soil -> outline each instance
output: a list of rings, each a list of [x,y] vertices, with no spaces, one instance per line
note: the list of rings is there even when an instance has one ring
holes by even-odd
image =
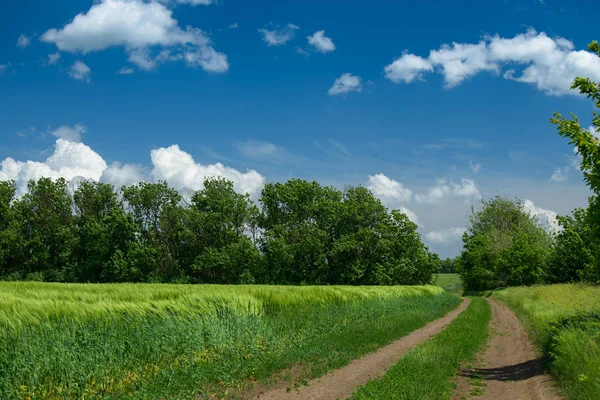
[[[463,370],[458,378],[457,387],[452,400],[471,399],[495,400],[500,399],[523,400],[557,400],[562,399],[555,390],[551,378],[543,372],[543,363],[531,343],[526,332],[515,314],[507,307],[492,300],[488,299],[492,309],[492,317],[489,342],[487,347],[479,356],[479,367]]]
[[[243,397],[249,399],[272,400],[305,400],[312,399],[327,400],[344,399],[349,398],[357,387],[366,383],[371,379],[382,376],[391,367],[411,348],[425,341],[439,333],[457,317],[470,303],[470,299],[465,299],[458,307],[443,317],[438,319],[383,347],[378,350],[352,362],[346,366],[311,381],[306,385],[289,391],[289,383],[280,383],[271,388],[254,390]]]

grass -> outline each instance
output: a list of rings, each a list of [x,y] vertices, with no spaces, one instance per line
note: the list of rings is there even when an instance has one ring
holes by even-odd
[[[600,288],[574,284],[562,284],[543,286],[510,288],[495,292],[494,296],[512,308],[524,324],[533,340],[548,358],[548,367],[568,399],[600,399]]]
[[[382,378],[373,380],[358,389],[353,396],[353,400],[366,399],[447,399],[451,397],[454,385],[453,378],[461,364],[474,360],[479,349],[485,344],[488,333],[488,326],[491,316],[491,310],[487,301],[481,298],[473,298],[471,304],[458,318],[439,334],[427,341],[417,346],[408,353],[393,367]]]
[[[435,284],[441,287],[445,290],[449,292],[458,294],[462,293],[462,282],[460,278],[459,274],[451,273],[444,273],[442,274],[438,274],[436,278]]]
[[[443,315],[458,304],[459,299],[435,286],[400,287],[308,287],[116,284],[112,285],[92,285],[29,283],[0,283],[0,399],[113,398],[192,398],[196,395],[226,397],[226,389],[229,393],[243,391],[249,382],[264,381],[279,371],[300,366],[303,372],[297,379],[309,379],[346,364],[353,359],[408,333]]]

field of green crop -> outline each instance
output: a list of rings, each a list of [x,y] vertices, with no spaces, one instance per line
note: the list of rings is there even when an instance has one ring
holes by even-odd
[[[462,282],[460,278],[459,274],[453,273],[447,273],[445,274],[438,274],[435,279],[435,284],[441,287],[445,290],[451,293],[462,294]]]
[[[573,284],[557,285],[509,288],[495,293],[496,297],[511,307],[521,319],[535,342],[549,357],[549,368],[569,399],[600,399],[600,287],[595,287]]]
[[[103,285],[23,283],[0,283],[0,399],[104,398],[195,398],[243,391],[252,382],[263,382],[276,373],[294,368],[297,380],[308,379],[322,374],[408,333],[445,314],[460,302],[459,298],[433,286],[393,287],[302,287],[120,284]]]

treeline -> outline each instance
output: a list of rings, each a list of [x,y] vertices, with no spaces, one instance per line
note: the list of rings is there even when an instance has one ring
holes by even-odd
[[[395,210],[389,211],[365,187],[352,187],[343,191],[298,179],[265,185],[258,207],[250,198],[235,191],[232,182],[219,178],[206,179],[203,189],[186,198],[165,183],[142,183],[116,190],[109,184],[85,181],[71,194],[65,179],[29,181],[27,194],[17,199],[15,182],[0,181],[0,279],[69,282],[159,282],[204,283],[326,284],[377,285],[429,283],[440,267],[440,259],[424,246],[414,224],[402,213]]]
[[[466,290],[478,291],[505,286],[528,285],[539,283],[583,282],[600,284],[600,138],[600,114],[593,112],[592,129],[583,128],[574,114],[568,120],[556,112],[550,122],[557,125],[559,135],[569,139],[581,161],[580,170],[593,193],[587,208],[574,210],[571,216],[558,216],[559,231],[549,234],[524,208],[520,201],[498,197],[485,202],[481,210],[471,212],[468,232],[463,236],[464,247],[458,266]],[[600,108],[600,84],[585,78],[576,78],[571,87],[593,101],[596,110]],[[589,50],[600,56],[600,45],[594,41],[589,46]]]

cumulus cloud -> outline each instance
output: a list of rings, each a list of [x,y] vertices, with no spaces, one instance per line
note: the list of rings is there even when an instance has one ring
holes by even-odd
[[[409,189],[403,186],[401,183],[394,180],[381,173],[374,175],[370,175],[368,181],[367,187],[376,197],[385,202],[409,202],[413,196],[413,192]]]
[[[87,146],[81,143],[71,142],[64,139],[57,139],[54,151],[46,161],[42,162],[28,161],[24,162],[16,161],[11,158],[5,159],[0,165],[0,180],[15,180],[18,188],[18,194],[23,195],[27,189],[27,184],[29,180],[37,180],[42,177],[47,177],[55,179],[62,177],[68,180],[71,180],[76,177],[82,177],[88,179],[99,180],[107,166],[105,161],[95,152]]]
[[[239,24],[236,22],[231,24],[227,27],[230,29],[235,29],[239,28]]]
[[[0,64],[0,74],[2,74],[11,64],[12,63],[8,63],[4,64]]]
[[[398,209],[408,217],[410,221],[418,225],[420,224],[417,214],[405,207],[399,207]]]
[[[139,165],[115,163],[109,166],[101,156],[85,144],[60,138],[56,141],[53,153],[44,162],[28,161],[17,161],[12,158],[7,158],[0,163],[0,180],[16,180],[19,195],[23,195],[27,190],[28,180],[37,180],[42,177],[48,177],[53,179],[64,178],[72,183],[73,189],[83,180],[100,181],[114,185],[117,189],[124,185],[129,185],[143,181],[164,180],[183,193],[203,189],[204,178],[220,176],[232,181],[236,190],[241,193],[248,193],[256,198],[265,184],[265,178],[253,169],[243,172],[220,164],[204,165],[195,162],[191,155],[183,151],[176,145],[151,151],[152,170],[148,173],[145,168]]]
[[[86,13],[80,13],[69,23],[60,29],[53,28],[45,32],[41,37],[42,41],[56,44],[59,49],[64,51],[88,53],[118,46],[124,47],[129,56],[129,61],[144,69],[154,69],[158,64],[169,61],[184,60],[190,66],[198,66],[209,72],[226,72],[229,67],[226,55],[215,50],[210,39],[202,30],[189,26],[184,30],[178,26],[178,21],[172,17],[172,11],[157,1],[147,2],[140,0],[103,0],[93,5]],[[205,1],[188,0],[188,4],[209,4]],[[154,50],[158,48],[160,50],[157,56]],[[164,50],[167,50],[168,57],[165,56]]]
[[[178,145],[174,145],[167,148],[156,149],[151,152],[151,157],[154,168],[152,172],[152,177],[156,180],[163,180],[167,181],[174,187],[179,190],[199,190],[203,188],[203,183],[205,178],[210,177],[222,176],[232,181],[236,190],[242,193],[248,193],[252,196],[256,197],[260,192],[265,183],[265,178],[254,170],[249,170],[244,173],[219,163],[211,165],[203,165],[195,162],[191,155],[181,150]]]
[[[592,125],[593,126],[589,126],[587,130],[592,134],[595,138],[600,139],[600,129],[599,129]]]
[[[443,229],[436,231],[426,232],[425,237],[428,241],[432,243],[447,244],[457,242],[461,239],[463,234],[467,231],[467,228],[460,226],[454,226],[449,228]]]
[[[87,132],[86,126],[78,124],[71,127],[72,126],[63,125],[51,132],[53,136],[73,142],[81,142],[81,134]]]
[[[316,32],[311,36],[307,37],[309,45],[310,45],[314,48],[322,53],[326,53],[334,51],[336,47],[331,38],[325,36],[325,30],[321,30]]]
[[[104,170],[99,181],[106,183],[112,184],[117,190],[123,186],[127,186],[139,183],[140,182],[148,180],[147,175],[143,167],[139,165],[128,164],[122,165],[121,163],[115,162]]]
[[[425,73],[436,71],[443,75],[446,87],[452,87],[460,84],[471,77],[482,72],[501,73],[504,78],[532,85],[549,95],[577,94],[569,89],[575,76],[587,76],[596,81],[600,80],[600,59],[593,53],[583,50],[575,50],[574,45],[571,41],[558,37],[552,38],[543,33],[530,29],[526,33],[517,35],[512,38],[503,38],[498,35],[486,37],[477,43],[459,43],[445,44],[436,50],[431,50],[427,58],[405,53],[385,67],[386,77],[396,83],[401,82],[407,83],[421,79]]]
[[[83,81],[90,82],[91,69],[83,62],[78,60],[70,67],[68,72],[70,77],[74,79]]]
[[[459,241],[462,237],[467,228],[463,227],[451,227],[449,228],[443,229],[435,231],[431,231],[425,234],[426,239],[431,243],[442,244],[447,244]]]
[[[47,64],[50,65],[54,65],[57,63],[61,56],[60,53],[56,52],[57,53],[49,54],[48,57]]]
[[[263,35],[263,39],[267,44],[269,46],[281,46],[292,40],[295,36],[296,32],[299,28],[298,26],[290,23],[288,23],[285,27],[281,28],[277,26],[272,26],[270,30],[265,28],[257,30]]]
[[[551,233],[559,232],[561,228],[557,220],[557,213],[551,210],[542,208],[535,205],[533,201],[527,199],[523,204],[524,210],[537,219],[543,227]]]
[[[418,194],[415,196],[415,200],[420,203],[431,204],[436,204],[444,202],[451,198],[463,198],[467,202],[474,200],[478,200],[482,198],[481,194],[474,181],[470,179],[463,178],[459,184],[452,182],[448,182],[444,179],[438,180],[436,186],[429,188],[427,192],[423,194]]]
[[[350,73],[344,73],[341,77],[336,79],[332,87],[328,91],[328,95],[335,95],[346,94],[350,92],[362,92],[362,87],[361,78]]]
[[[16,46],[22,49],[23,49],[29,46],[30,42],[31,42],[30,37],[26,36],[25,34],[21,34],[18,38],[16,44]]]
[[[192,6],[203,5],[209,5],[214,3],[216,1],[214,0],[174,0],[178,3],[183,4],[187,4]]]
[[[406,83],[410,83],[416,80],[423,80],[423,73],[433,71],[433,66],[431,62],[421,57],[411,54],[405,53],[384,68],[386,78],[387,78],[396,83],[402,82]]]

